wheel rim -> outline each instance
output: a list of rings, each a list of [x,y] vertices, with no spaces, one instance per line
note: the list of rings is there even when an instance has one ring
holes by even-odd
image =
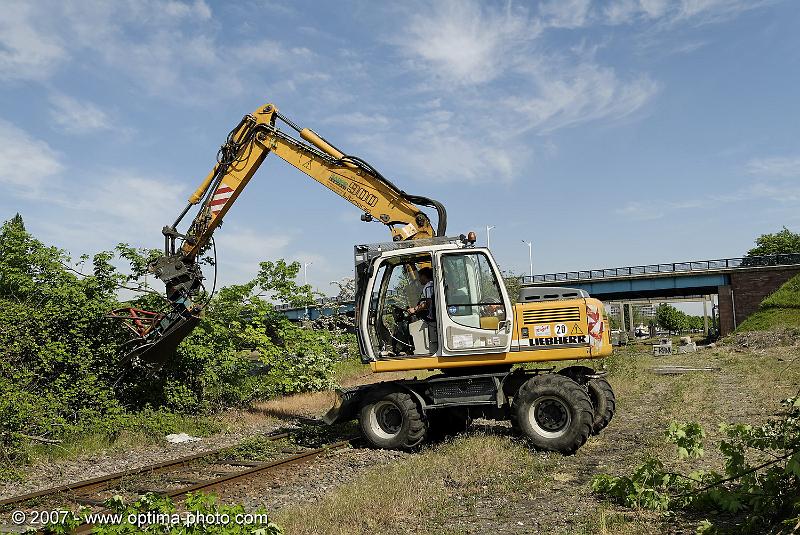
[[[562,399],[552,396],[541,396],[534,401],[529,412],[529,420],[532,427],[539,434],[547,438],[557,438],[565,434],[569,428],[571,421],[571,413],[568,406]]]
[[[392,402],[384,400],[376,403],[372,406],[369,416],[370,425],[374,433],[378,436],[384,439],[390,439],[395,437],[400,433],[403,422],[403,415],[399,408]]]

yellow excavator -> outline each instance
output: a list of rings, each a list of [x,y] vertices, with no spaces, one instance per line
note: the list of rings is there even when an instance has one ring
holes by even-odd
[[[355,320],[362,361],[375,372],[419,370],[439,370],[428,378],[387,381],[338,391],[337,403],[324,417],[328,425],[357,418],[365,438],[376,447],[409,449],[430,437],[464,430],[475,417],[510,421],[538,448],[568,453],[575,451],[610,422],[615,410],[615,396],[603,373],[588,366],[571,365],[558,370],[555,361],[606,358],[612,350],[602,304],[583,291],[566,288],[523,287],[513,305],[490,250],[475,246],[475,233],[446,236],[447,217],[444,205],[427,197],[408,194],[359,157],[346,154],[313,131],[296,125],[270,103],[245,116],[229,135],[219,151],[216,164],[173,224],[164,227],[164,255],[150,265],[150,271],[164,282],[171,308],[162,314],[129,308],[124,315],[135,334],[131,357],[149,362],[163,362],[195,327],[202,311],[203,279],[199,259],[213,244],[213,233],[267,156],[272,153],[364,211],[361,220],[380,222],[390,228],[392,242],[355,245]],[[176,228],[195,205],[200,208],[184,234]],[[436,211],[436,227],[420,206]]]

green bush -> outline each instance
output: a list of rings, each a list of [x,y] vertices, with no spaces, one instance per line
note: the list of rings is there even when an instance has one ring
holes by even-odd
[[[779,532],[781,526],[790,530],[800,523],[800,397],[784,400],[784,413],[760,426],[741,424],[720,426],[726,437],[719,443],[719,450],[725,461],[723,474],[706,469],[684,474],[668,471],[659,459],[649,458],[630,475],[616,476],[601,474],[593,478],[592,487],[595,492],[623,505],[664,511],[682,509],[715,513],[719,515],[733,515],[739,530],[749,533]],[[667,434],[668,440],[676,444],[679,457],[702,457],[704,432],[697,423],[671,424]],[[707,533],[714,530],[714,525],[706,519],[697,530]]]
[[[326,388],[331,385],[334,365],[341,360],[342,335],[301,329],[276,310],[266,299],[298,306],[314,298],[309,287],[295,284],[300,263],[262,262],[253,282],[223,288],[210,300],[199,326],[181,343],[172,359],[158,371],[132,365],[124,359],[125,328],[108,318],[109,311],[126,305],[158,310],[164,307],[164,299],[150,292],[126,304],[117,299],[120,286],[137,288],[155,251],[137,250],[121,243],[113,252],[100,252],[90,259],[84,256],[75,268],[66,253],[36,240],[26,230],[20,216],[0,226],[0,458],[12,463],[23,460],[26,441],[68,437],[87,431],[114,434],[133,425],[134,418],[146,427],[163,430],[165,414],[202,414],[282,394]],[[121,264],[129,266],[125,274],[115,266]]]

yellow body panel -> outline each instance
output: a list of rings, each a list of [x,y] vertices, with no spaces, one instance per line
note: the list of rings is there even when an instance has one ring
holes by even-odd
[[[568,300],[521,303],[514,306],[514,331],[512,339],[512,350],[506,353],[480,354],[449,356],[406,357],[391,359],[382,359],[370,363],[372,371],[379,372],[516,364],[520,363],[602,358],[610,355],[612,351],[608,328],[603,315],[603,304],[594,298],[577,298]]]

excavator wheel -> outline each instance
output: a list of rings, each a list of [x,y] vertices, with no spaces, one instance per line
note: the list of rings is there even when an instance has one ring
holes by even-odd
[[[587,440],[591,432],[594,414],[591,401],[586,389],[568,377],[556,374],[535,376],[524,383],[513,398],[511,410],[512,426],[522,431],[536,448],[570,454],[578,450]]]
[[[379,388],[367,394],[362,402],[359,414],[359,424],[363,434],[367,441],[376,447],[386,449],[410,449],[418,445],[425,439],[428,428],[420,409],[415,401],[409,393],[400,389]]]
[[[592,434],[597,435],[609,424],[615,413],[616,407],[615,395],[611,386],[604,378],[591,378],[586,385],[589,396],[592,402],[594,413],[592,428]]]
[[[585,386],[591,400],[594,414],[592,426],[592,434],[597,435],[609,424],[615,413],[616,405],[614,392],[610,384],[603,377],[588,377],[597,373],[594,369],[584,366],[570,366],[559,371],[558,373],[572,379],[580,384]]]

